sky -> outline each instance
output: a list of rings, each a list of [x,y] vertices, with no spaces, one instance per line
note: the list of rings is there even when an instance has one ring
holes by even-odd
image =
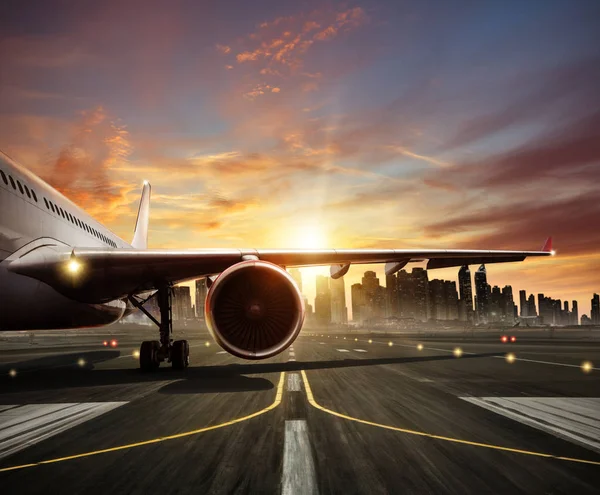
[[[0,12],[0,148],[52,184],[127,241],[132,237],[142,180],[148,179],[153,185],[150,248],[277,247],[539,249],[552,234],[557,257],[488,267],[488,282],[579,302],[580,314],[589,313],[592,293],[600,291],[600,4],[597,0],[487,1],[213,1],[114,1],[92,2],[4,0]],[[358,280],[366,268],[355,265],[346,277],[347,287]],[[430,278],[456,279],[456,269],[431,271]]]

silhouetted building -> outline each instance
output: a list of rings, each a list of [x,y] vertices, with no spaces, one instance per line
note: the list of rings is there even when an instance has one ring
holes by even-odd
[[[527,304],[527,316],[529,316],[533,317],[538,316],[535,302],[535,298],[533,294],[532,294],[528,297]]]
[[[435,320],[447,320],[447,306],[446,301],[444,281],[437,279],[429,281],[429,301],[430,317]]]
[[[595,292],[591,301],[591,323],[594,325],[600,325],[600,296],[597,294]]]
[[[397,292],[399,312],[399,317],[404,318],[414,318],[414,282],[411,274],[408,273],[404,270],[400,270],[397,275]]]
[[[472,321],[473,317],[473,301],[471,277],[468,265],[465,265],[460,268],[458,275],[460,301],[459,312],[459,319],[462,321]]]
[[[414,295],[414,318],[423,321],[427,321],[429,313],[429,299],[428,274],[426,270],[422,268],[413,268],[411,275],[413,281]]]
[[[485,266],[483,263],[475,274],[476,302],[477,303],[476,310],[477,318],[480,323],[487,323],[489,315],[489,286],[487,282],[487,275]]]
[[[388,316],[399,316],[400,310],[399,306],[398,289],[398,283],[397,278],[395,274],[386,275],[386,286],[387,306],[387,310],[386,312]]]
[[[572,303],[571,320],[571,324],[575,325],[579,325],[578,304],[577,300],[573,300]]]
[[[329,283],[330,277],[326,276],[317,275],[316,280],[315,314],[315,318],[317,323],[325,325],[331,323],[331,293]]]
[[[581,316],[581,325],[583,326],[587,326],[592,325],[592,319],[585,314]]]
[[[207,290],[206,278],[202,278],[195,281],[195,297],[196,301],[195,308],[195,313],[197,317],[204,319],[204,313]]]
[[[367,317],[367,308],[366,303],[365,296],[362,284],[358,283],[351,286],[351,292],[352,316],[352,320],[356,322],[360,322],[364,321]]]
[[[515,304],[514,304],[512,287],[509,285],[505,285],[502,290],[502,294],[500,308],[503,320],[512,323],[518,317],[517,308]]]
[[[519,292],[520,306],[520,315],[521,317],[525,317],[529,316],[528,311],[528,305],[526,291],[524,290],[520,290]]]
[[[190,287],[188,286],[173,286],[172,303],[172,321],[183,321],[192,317],[192,309]]]
[[[347,313],[344,276],[337,279],[331,279],[330,283],[331,299],[331,319],[332,323],[344,324],[347,323]]]

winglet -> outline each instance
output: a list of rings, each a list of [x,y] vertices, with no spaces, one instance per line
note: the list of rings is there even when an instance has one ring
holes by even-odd
[[[552,252],[552,237],[548,237],[543,246],[542,251],[547,252]]]
[[[151,186],[148,181],[144,181],[138,212],[135,229],[134,230],[134,236],[131,244],[133,248],[140,249],[147,249],[148,230],[150,207]]]

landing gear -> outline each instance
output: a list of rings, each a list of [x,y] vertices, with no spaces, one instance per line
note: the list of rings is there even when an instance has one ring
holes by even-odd
[[[174,341],[171,351],[171,357],[172,367],[179,370],[184,369],[189,365],[189,345],[186,340]]]
[[[158,369],[160,362],[164,361],[171,362],[174,369],[182,370],[188,367],[189,363],[189,343],[185,340],[181,340],[173,342],[172,337],[173,332],[172,325],[172,291],[171,286],[166,285],[159,288],[153,297],[156,297],[160,311],[160,322],[155,319],[142,305],[149,300],[139,301],[133,296],[128,297],[131,303],[147,315],[159,328],[159,341],[143,341],[140,348],[140,369],[143,371],[152,371]]]
[[[140,350],[140,354],[139,358],[140,368],[143,371],[154,371],[159,367],[160,363],[158,355],[158,352],[160,348],[160,343],[157,341],[144,341],[141,345]]]

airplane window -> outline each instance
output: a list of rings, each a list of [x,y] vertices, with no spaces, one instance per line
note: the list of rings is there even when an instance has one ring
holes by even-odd
[[[14,190],[15,189],[16,191],[16,185],[12,177],[12,176],[9,175],[10,182]]]
[[[37,203],[38,201],[35,191],[32,189],[31,188],[31,193],[35,202]]]
[[[49,202],[51,208],[53,213],[56,213],[55,210],[54,206],[52,202]]]
[[[30,192],[28,188],[24,183],[24,188],[26,193],[28,197],[28,198],[32,199],[31,198]]]
[[[8,181],[6,176],[4,172],[0,170],[0,173],[5,184],[8,185]]]
[[[17,180],[17,184],[21,194],[24,194],[24,191],[22,186],[19,180]]]
[[[49,208],[49,206],[47,201],[45,197],[44,199],[43,197],[45,205],[48,210]]]
[[[67,213],[68,217],[69,215],[69,220],[73,223],[75,223],[73,219],[73,218],[70,213]]]
[[[58,207],[60,213],[63,218],[65,218],[65,215],[63,210],[61,209],[63,208]]]

